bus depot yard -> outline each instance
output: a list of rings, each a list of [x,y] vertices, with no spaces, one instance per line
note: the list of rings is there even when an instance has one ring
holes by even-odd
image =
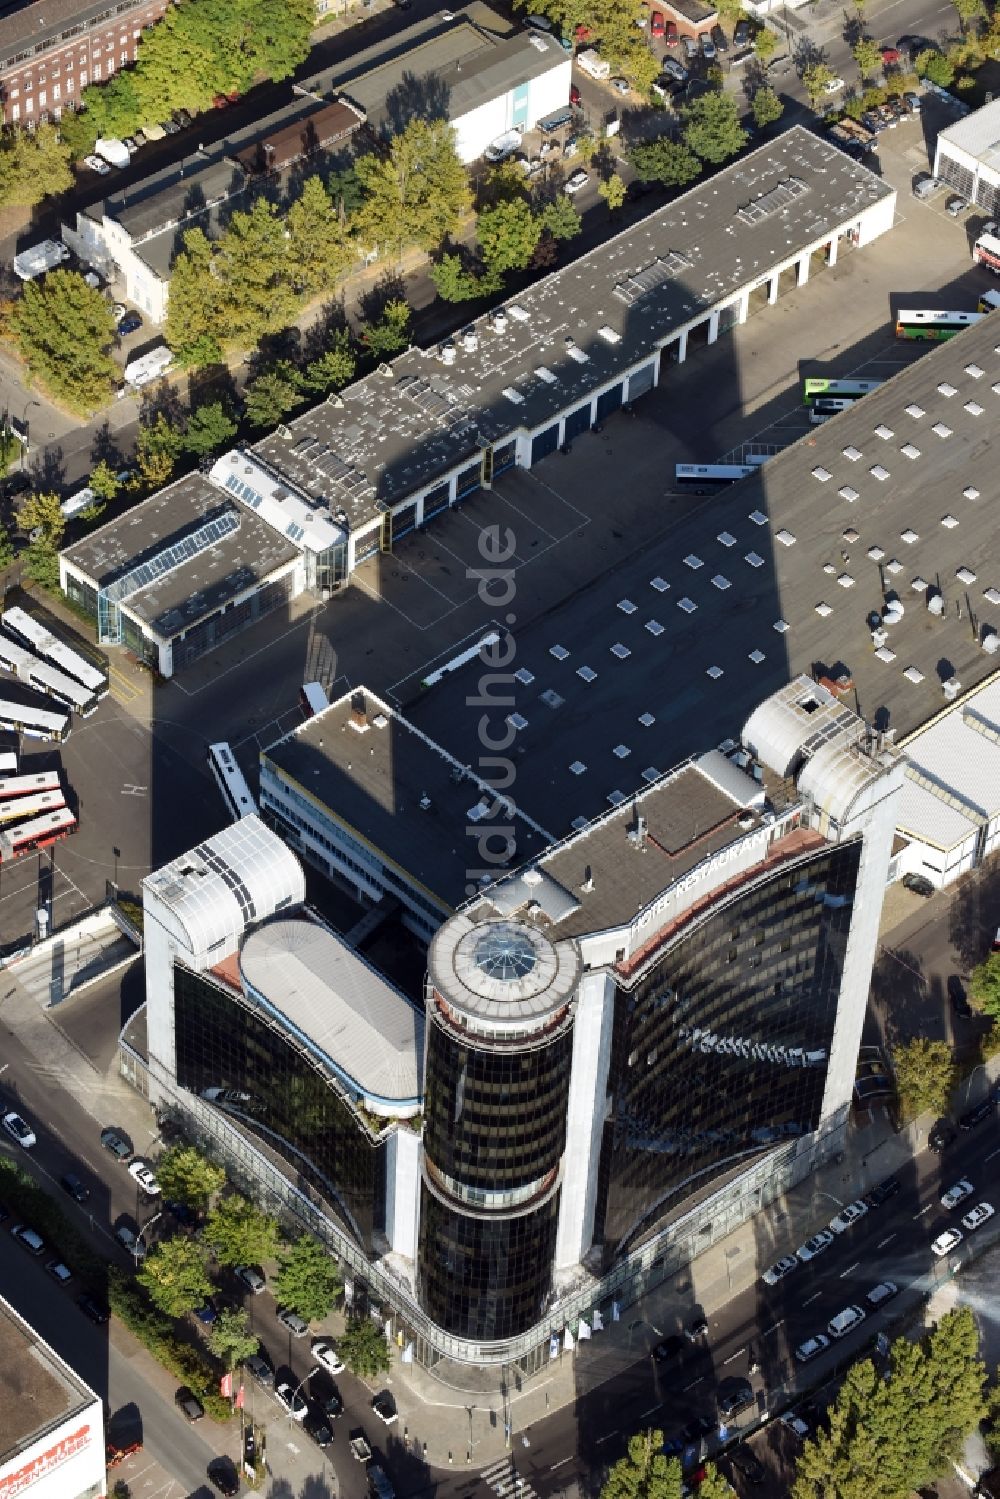
[[[709,463],[742,454],[747,443],[775,451],[814,430],[802,395],[804,377],[885,380],[935,345],[895,337],[898,308],[976,311],[980,296],[996,284],[988,271],[971,263],[972,230],[908,194],[910,180],[927,158],[922,140],[903,127],[882,137],[881,173],[899,192],[896,227],[859,254],[842,253],[835,268],[814,267],[808,284],[783,288],[779,300],[709,347],[693,348],[683,368],[665,366],[658,390],[528,473],[514,472],[360,568],[347,591],[324,606],[282,609],[210,653],[174,682],[154,685],[123,651],[111,650],[111,691],[88,718],[73,717],[71,738],[63,745],[22,741],[22,772],[64,768],[78,798],[75,836],[0,872],[0,930],[6,951],[33,931],[40,892],[48,897],[56,929],[105,897],[107,880],[134,893],[143,875],[229,820],[206,763],[209,744],[228,741],[255,788],[257,751],[292,726],[301,683],[318,678],[332,694],[361,682],[403,704],[418,691],[421,677],[473,640],[496,613],[477,597],[474,569],[483,527],[509,527],[516,543],[517,630],[624,564],[712,497],[679,492],[674,477],[676,463]]]

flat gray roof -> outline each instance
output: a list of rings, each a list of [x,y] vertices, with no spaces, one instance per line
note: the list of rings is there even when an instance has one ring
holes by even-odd
[[[114,581],[143,559],[150,558],[221,510],[232,511],[239,526],[206,550],[201,551],[125,599],[123,606],[162,638],[171,638],[219,609],[222,605],[266,578],[278,568],[298,556],[298,549],[244,506],[226,500],[225,495],[197,471],[177,481],[65,550],[66,561],[100,588]]]
[[[419,1106],[422,1097],[424,1014],[345,943],[317,923],[298,918],[273,920],[256,929],[245,941],[240,954],[241,977],[270,1008],[369,1106],[382,1111]]]
[[[738,737],[753,708],[796,675],[852,679],[844,701],[901,740],[944,706],[943,680],[956,680],[967,690],[995,670],[996,659],[981,648],[984,629],[1000,629],[1000,544],[991,505],[996,483],[991,434],[1000,414],[1000,326],[988,318],[935,350],[765,464],[757,474],[703,501],[649,546],[518,634],[514,681],[504,681],[490,727],[496,739],[506,717],[521,716],[508,754],[516,767],[513,865],[538,857],[538,840],[526,818],[560,840],[692,755]],[[451,903],[474,852],[477,823],[467,815],[479,794],[470,781],[455,782],[450,769],[480,763],[479,707],[467,701],[484,668],[476,659],[421,694],[394,722],[374,781],[364,747],[324,715],[296,734],[295,742],[311,745],[310,781],[344,824],[356,828]],[[895,594],[904,608],[877,656],[868,622]],[[942,613],[928,610],[928,587],[942,590]],[[290,752],[291,739],[270,752],[280,764]],[[427,814],[415,809],[423,790],[433,802]]]
[[[938,141],[943,144],[947,143],[978,158],[986,165],[996,170],[1000,162],[1000,100],[994,100],[969,113],[939,132]]]
[[[489,315],[474,324],[475,340],[454,339],[455,362],[444,365],[436,349],[410,349],[390,365],[344,390],[337,404],[326,402],[288,423],[289,436],[269,435],[256,448],[295,483],[346,512],[355,528],[374,518],[381,505],[397,503],[463,462],[477,460],[481,446],[545,424],[653,353],[670,337],[728,296],[759,279],[894,190],[842,153],[799,125],[526,290],[506,305],[506,327],[496,332]],[[751,224],[738,213],[785,183],[788,190]],[[316,463],[333,455],[350,467],[349,484],[326,479]]]
[[[96,1396],[13,1309],[6,1301],[0,1298],[0,1366],[3,1370],[3,1398],[0,1402],[0,1465],[5,1466],[55,1427],[79,1413],[95,1407]],[[99,1418],[89,1440],[97,1443],[103,1438]]]

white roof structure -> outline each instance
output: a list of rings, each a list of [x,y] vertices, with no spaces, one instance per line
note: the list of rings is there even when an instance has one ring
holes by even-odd
[[[450,1009],[460,1012],[464,1026],[484,1034],[500,1034],[510,1037],[540,1030],[570,1005],[578,983],[581,962],[576,944],[566,941],[554,942],[538,930],[520,921],[474,921],[459,913],[443,926],[433,938],[428,956],[428,972],[436,992]],[[521,878],[530,883],[533,878],[542,886],[542,875],[529,869]]]
[[[1000,100],[996,100],[972,112],[940,132],[938,138],[939,145],[947,143],[991,166],[1000,168]]]
[[[203,965],[215,962],[233,952],[245,928],[305,899],[305,878],[297,859],[276,834],[272,833],[256,815],[247,816],[150,875],[143,881],[144,903],[155,902],[158,919],[188,946],[195,960]]]
[[[253,510],[272,528],[286,537],[301,551],[320,553],[346,541],[346,528],[336,523],[327,508],[311,503],[263,466],[251,453],[233,450],[219,458],[209,472],[209,479]]]
[[[1000,815],[1000,677],[993,678],[905,741],[905,753],[910,763],[901,796],[897,825],[899,831],[942,849],[951,849],[977,831],[979,827]]]
[[[299,918],[272,921],[250,934],[240,953],[241,978],[248,997],[279,1019],[282,1026],[331,1069],[369,1112],[385,1117],[406,1117],[416,1114],[421,1108],[425,1016],[338,937],[316,923]]]

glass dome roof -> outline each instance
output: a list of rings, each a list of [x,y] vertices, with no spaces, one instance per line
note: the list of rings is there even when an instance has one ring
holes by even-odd
[[[536,966],[537,956],[535,948],[527,932],[511,923],[494,923],[477,939],[473,958],[477,967],[491,979],[501,982],[514,982],[525,977]]]

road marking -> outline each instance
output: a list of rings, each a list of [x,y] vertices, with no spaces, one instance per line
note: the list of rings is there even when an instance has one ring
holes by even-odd
[[[705,1376],[703,1375],[692,1381],[687,1385],[683,1387],[685,1393],[704,1381]]]
[[[993,1151],[984,1158],[984,1161],[988,1161],[992,1159],[1000,1153],[1000,1148]]]
[[[724,1365],[727,1365],[737,1359],[746,1352],[746,1346],[742,1347],[723,1361]]]
[[[595,1445],[598,1445],[609,1439],[619,1434],[617,1429],[602,1436],[596,1439]]]
[[[914,1222],[918,1218],[925,1215],[930,1211],[931,1211],[934,1205],[933,1203],[930,1203],[913,1215]]]
[[[639,1418],[641,1421],[652,1415],[662,1407],[662,1401],[641,1414]]]
[[[860,1267],[860,1262],[857,1262],[840,1273],[840,1278],[845,1278],[850,1275]]]
[[[551,1465],[550,1471],[554,1471],[560,1467],[574,1460],[575,1454],[571,1454],[555,1464]]]
[[[145,797],[148,787],[132,783],[124,783],[121,789],[121,794],[127,796]]]
[[[767,1336],[776,1331],[783,1325],[784,1319],[781,1319],[763,1332],[760,1336]]]
[[[803,1303],[803,1306],[806,1306],[810,1304],[814,1301],[820,1298],[822,1292],[817,1292]]]
[[[896,1236],[894,1232],[878,1243],[876,1247],[880,1249],[885,1247],[894,1240]]]

